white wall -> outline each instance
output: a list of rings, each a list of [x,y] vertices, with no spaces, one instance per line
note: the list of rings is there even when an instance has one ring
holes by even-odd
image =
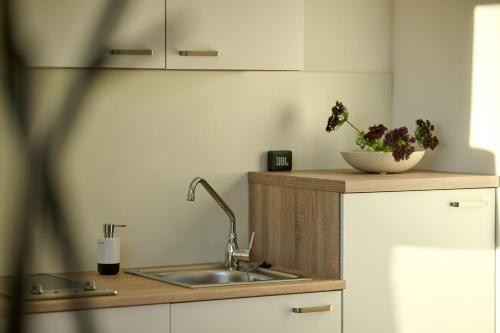
[[[227,217],[201,188],[195,202],[186,202],[187,185],[196,176],[204,176],[235,210],[241,246],[247,246],[248,212],[247,171],[265,169],[265,152],[274,149],[291,149],[294,154],[294,167],[298,169],[347,167],[338,152],[354,147],[354,132],[347,127],[334,134],[325,133],[326,120],[336,99],[343,100],[352,112],[352,119],[362,127],[378,122],[390,122],[392,95],[392,77],[386,54],[390,54],[390,2],[386,0],[356,0],[349,9],[343,1],[306,0],[306,33],[313,44],[306,49],[306,67],[313,72],[258,72],[102,70],[84,105],[84,112],[67,143],[68,150],[61,160],[65,185],[65,200],[71,213],[77,248],[84,262],[79,267],[64,267],[56,260],[58,256],[50,250],[52,242],[41,229],[37,234],[37,262],[33,271],[55,271],[79,269],[95,270],[96,238],[100,236],[103,223],[125,223],[128,229],[118,231],[122,238],[122,264],[128,267],[137,266],[222,261],[228,227]],[[7,272],[10,259],[10,245],[17,240],[10,224],[14,210],[16,182],[20,173],[14,140],[3,112],[0,124],[0,234],[0,274]],[[83,71],[63,69],[40,69],[33,72],[38,93],[35,97],[37,129],[41,134],[49,126],[70,79]],[[333,53],[328,67],[328,57],[316,60],[310,56],[317,52],[333,52],[341,35],[350,33],[359,36],[357,42],[341,46],[344,52],[340,57]],[[345,20],[356,22],[356,28],[334,25],[329,21],[321,28],[317,20],[330,20],[336,15],[343,15]],[[371,44],[375,37],[380,42],[370,56],[363,47],[364,41]],[[379,21],[381,30],[373,31],[374,19]],[[372,11],[376,17],[363,23]]]
[[[500,95],[500,1],[464,0],[395,0],[393,57],[394,61],[394,102],[393,117],[395,125],[408,124],[418,117],[427,117],[437,124],[442,143],[440,148],[425,159],[424,166],[431,169],[477,173],[500,174]],[[497,287],[497,318],[500,318],[500,289]],[[499,212],[498,198],[500,193],[497,189],[497,240],[500,229],[498,221]],[[499,245],[497,241],[497,267],[500,267],[500,254]],[[497,272],[497,286],[500,281]]]
[[[305,0],[305,9],[306,13],[305,22],[305,70],[312,71],[359,72],[390,72],[392,68],[392,0]]]
[[[423,166],[428,168],[452,171],[465,171],[481,173],[499,173],[498,164],[500,154],[500,137],[497,130],[500,119],[500,98],[498,92],[500,73],[499,41],[500,37],[500,17],[498,8],[500,1],[460,0],[395,0],[394,9],[394,108],[393,113],[394,125],[411,124],[419,117],[428,118],[437,124],[438,132],[442,142],[440,148],[425,159]]]
[[[327,134],[324,129],[331,106],[337,97],[351,107],[353,120],[364,127],[375,121],[390,122],[391,74],[355,74],[268,72],[202,72],[109,70],[104,72],[85,103],[83,116],[67,144],[69,149],[63,160],[67,202],[75,225],[77,247],[84,259],[84,269],[95,269],[95,240],[101,233],[103,223],[124,223],[129,227],[122,231],[123,263],[129,266],[218,261],[222,260],[228,226],[227,217],[201,188],[195,202],[186,202],[187,185],[196,176],[204,176],[236,212],[241,245],[246,245],[248,218],[247,171],[265,169],[264,152],[273,149],[291,149],[294,153],[294,167],[298,169],[346,167],[338,152],[353,147],[354,133],[347,127],[335,134]],[[36,70],[35,79],[43,89],[36,103],[40,123],[50,123],[52,112],[70,76],[79,72],[68,70]],[[40,269],[60,270],[45,245],[40,245]],[[2,242],[4,254],[6,244]]]

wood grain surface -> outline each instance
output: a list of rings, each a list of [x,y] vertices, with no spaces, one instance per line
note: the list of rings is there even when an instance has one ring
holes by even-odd
[[[399,174],[380,175],[363,173],[353,170],[308,170],[304,171],[276,172],[249,172],[250,208],[250,218],[249,231],[256,233],[254,249],[252,258],[257,261],[265,260],[273,264],[294,268],[303,273],[340,279],[340,193],[404,191],[447,189],[484,188],[498,187],[500,178],[496,176],[466,174],[426,171],[412,171]]]
[[[312,170],[281,172],[249,172],[249,180],[250,184],[261,184],[315,190],[345,193],[372,192],[399,191],[450,189],[485,188],[499,187],[500,183],[499,176],[442,172],[415,170],[398,174],[388,174],[384,175],[363,173],[352,169],[350,170]]]
[[[100,286],[118,290],[118,296],[100,296],[84,298],[35,301],[26,301],[26,313],[33,313],[56,312],[62,311],[105,308],[187,302],[276,295],[340,290],[345,288],[345,282],[340,280],[320,278],[315,278],[311,280],[288,282],[276,282],[259,284],[201,288],[191,289],[173,285],[159,281],[152,280],[122,272],[114,276],[104,276],[94,272],[86,272],[82,273],[76,273],[60,274],[66,277],[80,281],[93,280]],[[0,296],[0,316],[7,316],[8,299]],[[286,272],[297,273],[293,269],[275,268]]]
[[[259,184],[250,184],[250,232],[255,231],[256,235],[252,257],[254,261],[266,261],[276,265],[294,268],[303,274],[308,275],[324,276],[338,279],[340,275],[340,234],[339,195],[338,193]]]

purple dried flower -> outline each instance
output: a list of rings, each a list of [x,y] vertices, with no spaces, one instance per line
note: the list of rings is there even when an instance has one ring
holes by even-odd
[[[415,132],[415,136],[419,145],[425,149],[429,149],[433,150],[439,145],[439,141],[437,137],[433,135],[434,127],[429,120],[424,121],[421,119],[416,120],[417,127]]]
[[[368,131],[364,136],[365,140],[369,141],[368,142],[373,144],[377,140],[382,138],[387,130],[387,128],[382,124],[378,124],[380,125],[376,125],[369,127]]]
[[[407,160],[410,156],[415,150],[415,147],[411,145],[416,141],[414,137],[411,137],[408,133],[408,127],[401,127],[388,131],[385,135],[384,139],[384,143],[391,148],[393,156],[396,161]]]
[[[332,114],[328,119],[326,129],[327,132],[331,132],[331,131],[335,130],[348,120],[348,113],[346,107],[341,103],[343,102],[336,101],[335,107],[334,105],[332,109]]]

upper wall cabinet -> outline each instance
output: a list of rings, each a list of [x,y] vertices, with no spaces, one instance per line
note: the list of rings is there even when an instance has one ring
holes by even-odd
[[[168,69],[218,69],[241,70],[302,70],[304,62],[304,0],[167,0],[167,49],[166,60]]]
[[[140,68],[165,68],[165,0],[142,0],[114,1],[117,5],[126,4],[122,9],[113,8],[111,15],[104,18],[105,11],[112,0],[17,0],[13,2],[12,16],[15,24],[16,41],[27,58],[29,64],[33,66],[46,67],[91,67],[89,53],[97,45],[96,41],[103,36],[104,27],[113,26],[108,38],[103,42],[104,49],[98,50],[97,55],[102,57],[99,67]]]
[[[238,70],[297,70],[337,72],[390,72],[392,68],[392,0],[150,0],[11,0],[12,13],[15,23],[16,40],[24,52],[30,65],[41,67],[97,67]],[[100,52],[103,62],[97,65],[89,63],[89,52],[97,45],[96,37],[103,37],[103,26],[114,26],[113,30]],[[111,2],[127,6],[121,11],[117,10],[100,25],[105,9]],[[117,22],[112,22],[116,14]]]

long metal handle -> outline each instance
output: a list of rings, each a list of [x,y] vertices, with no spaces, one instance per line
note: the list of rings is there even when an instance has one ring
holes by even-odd
[[[111,49],[110,52],[111,55],[140,55],[153,56],[154,54],[153,50],[151,49]]]
[[[186,50],[182,50],[178,52],[180,56],[193,56],[212,57],[217,57],[220,55],[219,51],[194,51]]]
[[[324,305],[326,306],[308,307],[292,308],[292,312],[295,313],[304,313],[323,312],[329,312],[333,311],[333,306],[331,305]]]
[[[484,207],[488,206],[488,202],[487,201],[483,201],[479,200],[481,201],[464,201],[450,202],[450,206],[456,208],[463,208],[480,207]]]

